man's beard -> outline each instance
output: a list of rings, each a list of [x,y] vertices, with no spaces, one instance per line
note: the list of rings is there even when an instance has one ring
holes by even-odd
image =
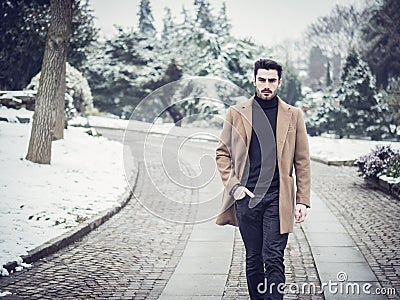
[[[277,94],[277,90],[276,90],[273,92],[269,90],[265,90],[271,92],[268,94],[263,94],[261,90],[260,92],[257,88],[256,90],[256,93],[258,97],[264,100],[270,100],[274,98]],[[265,91],[264,89],[263,91]]]

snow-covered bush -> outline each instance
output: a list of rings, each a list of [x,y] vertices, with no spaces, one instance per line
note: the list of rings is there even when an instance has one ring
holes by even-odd
[[[67,89],[66,93],[73,98],[73,106],[78,112],[83,114],[87,114],[93,111],[93,99],[91,91],[88,82],[83,75],[83,74],[69,64],[67,62],[66,67],[66,85]],[[28,89],[37,90],[38,88],[40,76],[40,72],[32,78],[31,81],[26,88]],[[66,109],[70,109],[70,105],[66,103]]]
[[[394,171],[396,168],[396,164],[394,160],[392,163],[392,159],[397,156],[397,171],[398,167],[399,152],[392,149],[390,145],[378,145],[368,154],[361,157],[355,162],[358,168],[359,175],[365,178],[378,178],[382,175],[387,174],[389,166],[393,165]]]
[[[325,92],[321,91],[314,92],[310,89],[307,88],[303,90],[304,95],[304,99],[301,101],[299,101],[295,104],[302,109],[305,114],[305,120],[308,134],[312,136],[316,136],[334,131],[336,127],[340,127],[335,124],[340,121],[340,117],[338,108],[338,104],[336,99],[336,94],[329,91]]]
[[[400,152],[397,153],[389,159],[387,171],[387,176],[395,178],[399,178],[400,176]]]

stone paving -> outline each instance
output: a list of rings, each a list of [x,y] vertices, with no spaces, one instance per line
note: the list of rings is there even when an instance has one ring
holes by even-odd
[[[362,178],[357,175],[356,168],[352,167],[342,167],[328,166],[320,163],[312,162],[312,187],[314,192],[322,199],[343,225],[365,257],[379,281],[384,288],[396,288],[396,295],[389,296],[389,299],[399,299],[400,293],[400,241],[399,237],[400,217],[400,201],[381,191],[372,189],[367,187]]]
[[[317,291],[321,289],[321,285],[308,243],[300,226],[295,225],[294,232],[289,235],[288,245],[285,251],[284,261],[285,265],[285,271],[287,287],[292,286],[290,290],[288,288],[283,299],[306,299],[319,300],[324,299],[323,295],[317,293],[313,294],[307,293],[296,293],[296,286],[300,287],[305,282],[315,286]],[[248,300],[247,285],[245,271],[245,249],[238,229],[236,229],[233,256],[225,292],[222,298],[224,300]]]

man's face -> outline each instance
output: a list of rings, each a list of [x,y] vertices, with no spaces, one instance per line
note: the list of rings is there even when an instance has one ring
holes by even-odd
[[[281,86],[282,80],[278,78],[278,71],[273,69],[268,70],[264,69],[258,69],[256,76],[253,83],[256,88],[256,93],[258,97],[264,100],[270,100],[274,98],[277,94],[279,87]]]

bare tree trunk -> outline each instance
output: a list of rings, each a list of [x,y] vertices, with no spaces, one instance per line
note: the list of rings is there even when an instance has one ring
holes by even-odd
[[[66,80],[66,60],[63,64],[63,70],[61,76],[62,76],[60,84],[58,89],[56,93],[55,102],[55,119],[54,124],[53,141],[56,140],[62,139],[64,138],[65,116],[64,112],[65,110],[65,102]]]
[[[71,28],[72,16],[72,4],[71,0],[51,0],[51,15],[50,26],[47,33],[46,46],[42,66],[42,70],[39,82],[38,93],[35,102],[35,109],[28,151],[26,159],[36,163],[46,164],[50,164],[51,158],[51,145],[54,132],[56,113],[56,95],[63,79],[65,82],[65,75],[61,76],[65,70],[66,57]]]

